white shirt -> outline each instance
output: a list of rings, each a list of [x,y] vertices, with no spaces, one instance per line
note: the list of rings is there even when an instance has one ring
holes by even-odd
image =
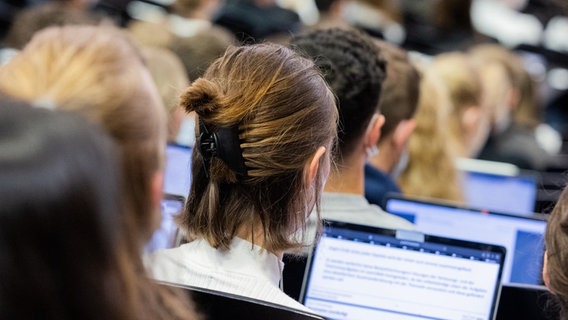
[[[212,248],[206,240],[199,239],[173,249],[159,250],[144,256],[144,261],[150,276],[157,280],[204,288],[239,295],[270,302],[307,312],[314,313],[279,289],[284,264],[277,256],[250,242],[239,238],[234,238],[228,251]]]

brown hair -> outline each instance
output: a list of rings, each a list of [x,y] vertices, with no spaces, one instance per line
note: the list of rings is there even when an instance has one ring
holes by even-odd
[[[191,314],[183,315],[187,311],[161,308],[160,305],[171,304],[165,295],[158,295],[147,287],[154,286],[145,278],[139,250],[153,230],[157,214],[153,213],[150,195],[152,178],[163,166],[165,139],[165,115],[157,94],[148,90],[144,83],[149,77],[138,52],[117,28],[82,26],[50,28],[37,34],[18,56],[0,70],[0,92],[41,105],[56,105],[60,109],[77,111],[93,122],[102,125],[118,147],[124,184],[121,193],[122,206],[123,248],[116,249],[126,251],[121,254],[125,280],[125,303],[131,306],[133,318],[191,318]]]
[[[548,219],[545,235],[546,255],[546,270],[549,281],[548,284],[549,289],[558,297],[562,315],[561,319],[568,319],[568,226],[568,188],[565,188],[562,192]]]
[[[193,153],[193,180],[184,215],[183,224],[192,238],[203,237],[215,248],[227,248],[240,229],[247,228],[252,232],[261,227],[266,250],[284,250],[299,246],[302,240],[292,239],[291,234],[298,228],[304,230],[306,217],[311,209],[309,202],[315,200],[318,217],[320,192],[323,182],[321,171],[317,175],[315,199],[308,199],[308,195],[312,193],[305,184],[304,168],[319,146],[330,148],[336,134],[337,114],[333,95],[313,63],[285,47],[274,44],[261,44],[251,46],[229,47],[224,56],[214,62],[202,78],[196,80],[182,96],[181,102],[187,111],[195,111],[203,123],[213,132],[220,128],[237,126],[239,143],[246,168],[246,175],[239,176],[220,159],[212,157],[209,170],[204,171],[203,158],[197,147]],[[329,151],[320,161],[329,161]]]
[[[378,109],[385,117],[385,122],[381,130],[381,135],[380,142],[389,136],[400,122],[414,117],[417,108],[419,95],[420,75],[413,63],[409,61],[407,53],[402,49],[383,41],[375,40],[375,43],[381,48],[381,52],[387,63],[387,75],[383,84],[383,88]]]
[[[446,88],[434,72],[428,69],[423,75],[420,86],[420,96],[418,104],[418,110],[415,117],[416,121],[416,127],[408,142],[409,160],[407,166],[400,176],[398,182],[404,194],[416,196],[435,198],[456,201],[462,201],[463,197],[460,191],[460,178],[456,167],[454,154],[447,144],[447,121],[451,107]]]

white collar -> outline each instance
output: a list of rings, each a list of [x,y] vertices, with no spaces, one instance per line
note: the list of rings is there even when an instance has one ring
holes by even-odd
[[[194,249],[201,251],[210,262],[215,266],[223,269],[236,271],[243,274],[248,274],[255,277],[260,277],[265,279],[278,287],[282,277],[282,271],[285,265],[277,256],[263,248],[241,238],[235,237],[232,241],[229,250],[214,249],[205,239],[199,239],[195,240],[189,244]]]

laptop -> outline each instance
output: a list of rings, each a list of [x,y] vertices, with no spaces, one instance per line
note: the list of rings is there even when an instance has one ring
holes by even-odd
[[[474,319],[485,320],[494,319],[506,249],[501,246],[445,238],[409,231],[385,229],[327,220],[324,225],[322,237],[309,256],[302,292],[302,302],[309,308],[327,318],[351,320],[358,319],[408,320],[419,319]]]
[[[166,161],[164,177],[164,193],[187,197],[189,193],[191,182],[191,170],[192,148],[187,146],[176,144],[168,144],[166,148]]]
[[[521,319],[542,320],[555,320],[559,319],[559,313],[558,304],[552,293],[544,286],[520,284],[510,284],[501,286],[501,292],[497,310],[496,319],[499,320]]]
[[[161,211],[162,217],[159,228],[154,232],[149,242],[144,246],[144,253],[148,253],[160,249],[164,249],[177,247],[180,243],[183,237],[175,221],[175,217],[182,213],[185,203],[185,199],[183,196],[168,194],[165,193],[161,201]]]
[[[538,181],[536,172],[521,170],[509,164],[496,162],[472,159],[461,159],[456,163],[463,175],[463,192],[468,206],[492,211],[509,213],[521,215],[532,215],[535,209],[537,197],[537,185]]]
[[[542,283],[541,274],[544,249],[543,237],[546,226],[546,217],[542,215],[525,216],[504,214],[445,203],[434,200],[428,200],[406,197],[400,195],[390,194],[386,196],[385,207],[387,212],[403,217],[416,225],[416,229],[422,232],[438,236],[460,239],[469,241],[494,243],[505,247],[508,253],[505,263],[503,275],[503,283],[521,283],[538,285]]]
[[[326,320],[318,315],[295,309],[285,306],[265,301],[214,290],[184,285],[157,281],[158,284],[166,288],[176,288],[186,294],[192,305],[194,305],[202,318],[210,320],[219,320],[223,319],[240,320]]]

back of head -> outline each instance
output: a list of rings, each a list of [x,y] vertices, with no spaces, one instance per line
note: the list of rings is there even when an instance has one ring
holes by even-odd
[[[56,112],[31,107],[27,104],[0,98],[0,203],[0,279],[0,317],[8,319],[29,319],[33,318],[52,319],[119,319],[127,314],[119,314],[123,304],[113,300],[112,293],[120,291],[114,248],[118,240],[119,224],[117,213],[119,207],[119,173],[112,143],[101,131],[76,115]]]
[[[457,52],[451,52],[438,55],[434,59],[431,67],[435,70],[448,89],[453,107],[453,112],[456,114],[463,112],[466,107],[473,106],[480,106],[480,100],[482,91],[478,74],[471,61],[465,54]]]
[[[524,71],[522,61],[518,56],[508,49],[501,45],[495,44],[481,44],[471,48],[468,53],[472,58],[477,67],[480,71],[480,76],[483,82],[484,97],[484,101],[491,113],[491,120],[494,132],[498,133],[503,131],[510,122],[511,114],[519,101],[518,96],[523,93],[521,88],[522,84],[522,79]]]
[[[141,247],[147,240],[159,222],[159,176],[164,162],[166,126],[165,112],[148,70],[144,67],[140,54],[120,30],[110,27],[68,26],[48,29],[37,33],[21,53],[0,69],[0,92],[16,97],[40,106],[76,112],[90,121],[98,124],[109,134],[117,148],[122,176],[122,187],[119,193],[122,207],[119,214],[122,240],[117,248],[120,252],[121,273],[125,284],[125,299],[120,302],[131,307],[131,316],[135,318],[169,319],[173,317],[192,318],[194,313],[181,302],[162,291],[156,291],[154,285],[144,275],[140,254]]]
[[[190,37],[181,37],[171,44],[171,48],[180,58],[185,67],[187,74],[190,79],[196,79],[202,76],[212,62],[216,59],[223,55],[228,46],[236,43],[235,37],[228,31],[220,27],[212,26],[206,30],[198,33]]]
[[[92,25],[97,23],[98,18],[91,16],[85,11],[73,8],[63,3],[55,1],[50,1],[43,4],[26,8],[17,15],[4,40],[4,46],[16,49],[22,49],[31,39],[35,33],[45,28],[52,26],[75,25],[87,24]]]
[[[168,141],[175,141],[184,115],[182,110],[179,106],[179,96],[182,90],[186,88],[189,83],[184,67],[178,56],[168,49],[145,47],[141,49],[143,58],[155,84],[164,106],[168,117]]]
[[[380,142],[389,136],[401,121],[411,119],[415,114],[417,107],[419,95],[420,75],[412,62],[410,62],[407,54],[404,50],[386,42],[377,40],[376,43],[381,48],[381,52],[387,62],[387,76],[383,86],[379,104],[379,108],[381,112],[385,117],[385,122],[381,130]]]
[[[362,137],[373,115],[378,112],[378,105],[382,90],[382,84],[385,78],[385,63],[380,56],[378,47],[374,44],[371,38],[359,31],[336,28],[321,30],[314,30],[297,36],[292,39],[291,45],[299,51],[305,53],[313,59],[324,75],[326,80],[337,97],[340,123],[338,128],[339,148],[339,164],[352,153],[356,146],[357,141]]]
[[[406,167],[397,180],[404,193],[410,195],[458,201],[462,199],[458,174],[455,164],[455,157],[447,142],[448,131],[447,124],[451,109],[451,105],[445,85],[434,72],[428,70],[423,73],[423,77],[420,83],[420,97],[418,101],[418,109],[415,116],[416,122],[415,130],[409,139],[408,147],[409,153],[409,160]]]
[[[231,138],[220,142],[223,148],[232,147],[232,152],[224,159],[214,156],[209,159],[195,148],[193,155],[193,178],[183,223],[191,236],[205,238],[213,247],[228,248],[236,233],[244,229],[255,233],[261,228],[267,250],[283,250],[299,244],[289,237],[298,228],[302,228],[313,203],[319,203],[319,194],[325,178],[318,172],[316,183],[315,199],[309,199],[315,192],[305,185],[304,168],[319,147],[324,146],[330,148],[335,135],[337,115],[333,95],[313,63],[288,48],[273,44],[230,47],[224,55],[212,64],[202,78],[197,79],[182,96],[181,103],[188,111],[195,111],[198,115],[202,135],[207,132],[221,134],[219,130],[230,131]],[[227,163],[232,159],[241,165],[241,170],[231,169]],[[204,143],[204,137],[199,137],[196,144]]]
[[[467,157],[475,157],[484,144],[489,132],[489,123],[490,113],[486,106],[482,105],[482,89],[478,71],[472,61],[466,54],[458,52],[442,53],[435,57],[430,68],[436,72],[448,90],[452,106],[452,111],[448,123],[450,130],[449,142],[452,144],[458,156]]]
[[[123,217],[129,232],[127,236],[142,241],[149,235],[154,223],[150,210],[151,206],[148,194],[151,189],[151,177],[162,165],[165,140],[165,118],[163,108],[138,52],[117,29],[110,27],[76,26],[50,28],[38,33],[19,55],[0,70],[0,91],[8,95],[31,102],[47,105],[54,105],[57,109],[68,110],[75,110],[85,116],[91,121],[99,124],[107,131],[119,147],[124,181],[122,193],[125,207]]]

